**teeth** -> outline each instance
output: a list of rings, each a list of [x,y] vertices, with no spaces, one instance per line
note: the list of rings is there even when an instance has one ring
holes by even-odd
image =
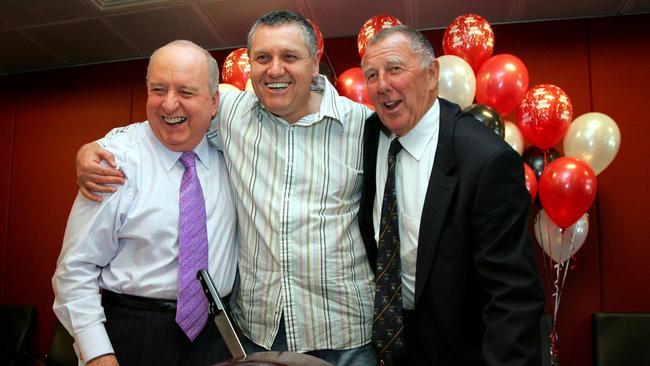
[[[187,117],[183,116],[179,116],[177,117],[163,117],[162,119],[168,124],[179,124],[185,122],[187,119]]]
[[[385,102],[384,105],[389,108],[391,108],[397,105],[400,101],[394,101],[392,102]]]
[[[287,88],[289,85],[290,84],[286,82],[280,83],[282,82],[276,82],[274,83],[267,83],[267,86],[271,89],[280,89]]]

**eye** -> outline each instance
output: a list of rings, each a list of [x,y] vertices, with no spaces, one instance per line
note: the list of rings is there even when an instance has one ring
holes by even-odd
[[[157,86],[152,86],[154,87],[150,87],[150,91],[155,94],[158,95],[163,95],[166,91],[167,90],[163,87]]]
[[[178,93],[183,97],[190,97],[194,96],[194,93],[189,91],[184,91],[182,90]]]
[[[270,57],[267,55],[258,55],[255,59],[256,62],[261,63],[266,63],[270,61]]]
[[[367,70],[369,71],[365,71],[364,74],[365,80],[368,81],[374,80],[377,76],[377,72],[373,70]]]
[[[403,69],[399,66],[390,66],[389,68],[389,72],[392,73],[400,72]]]

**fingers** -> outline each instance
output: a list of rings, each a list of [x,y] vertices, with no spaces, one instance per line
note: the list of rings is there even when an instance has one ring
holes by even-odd
[[[88,181],[83,184],[84,188],[88,189],[93,192],[98,193],[100,192],[105,193],[111,193],[116,191],[117,190],[115,187],[108,185],[99,184],[92,181]]]
[[[83,196],[91,201],[100,202],[102,201],[102,197],[98,195],[93,194],[92,192],[85,188],[81,186],[80,187],[80,191]]]
[[[102,149],[101,149],[97,151],[97,156],[100,160],[104,160],[112,167],[117,169],[117,165],[114,154],[106,150]]]

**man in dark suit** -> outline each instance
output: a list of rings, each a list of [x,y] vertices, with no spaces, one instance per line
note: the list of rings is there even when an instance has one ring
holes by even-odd
[[[403,25],[383,30],[371,39],[362,62],[369,95],[377,112],[368,119],[365,132],[364,188],[359,221],[371,265],[376,275],[377,288],[373,329],[373,342],[381,363],[400,365],[541,365],[539,321],[543,310],[544,297],[534,259],[534,247],[528,232],[530,198],[525,188],[523,166],[519,155],[501,139],[470,116],[462,114],[458,106],[437,96],[438,68],[431,45],[419,32]]]

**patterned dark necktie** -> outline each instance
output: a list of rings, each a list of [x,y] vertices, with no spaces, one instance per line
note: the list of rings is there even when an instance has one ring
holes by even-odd
[[[178,291],[176,321],[192,342],[207,323],[208,315],[208,302],[203,293],[201,284],[197,279],[198,269],[208,269],[208,247],[205,204],[203,193],[196,171],[195,162],[195,154],[191,152],[184,152],[180,159],[185,167],[185,171],[181,182],[179,202],[179,250]]]
[[[376,279],[376,290],[374,307],[373,338],[373,345],[381,361],[386,365],[399,364],[405,350],[403,327],[401,265],[397,202],[395,190],[395,169],[396,157],[403,147],[396,137],[390,144],[387,162],[387,175],[381,212],[380,231],[378,245]]]

